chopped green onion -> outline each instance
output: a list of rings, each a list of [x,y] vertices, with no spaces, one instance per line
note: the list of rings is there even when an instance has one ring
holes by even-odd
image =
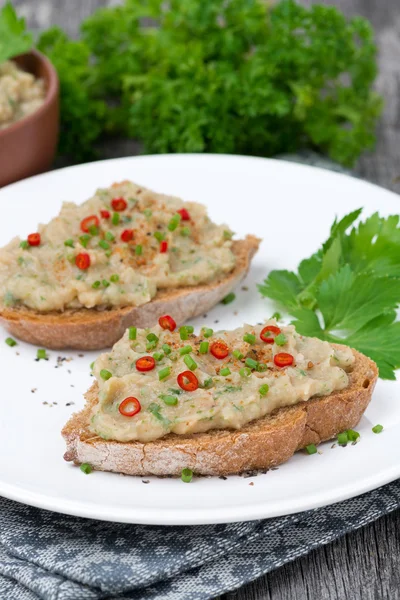
[[[74,243],[73,239],[70,238],[64,241],[64,246],[65,246],[69,247],[74,248]]]
[[[160,381],[164,380],[164,379],[170,375],[171,371],[171,367],[165,367],[158,372],[159,380]]]
[[[103,279],[102,281],[102,285],[107,288],[108,287],[110,286],[110,282],[106,281],[108,280]]]
[[[110,248],[110,244],[105,240],[100,240],[99,242],[99,246],[105,250],[111,249]]]
[[[7,338],[6,338],[5,342],[8,346],[12,347],[18,344],[17,343],[13,338],[9,337]]]
[[[155,239],[160,242],[164,240],[166,236],[165,235],[165,234],[159,231],[155,231],[153,235],[154,235]]]
[[[223,235],[224,239],[229,240],[233,238],[234,233],[228,230],[224,230]]]
[[[315,444],[309,444],[311,445],[307,445],[305,449],[309,455],[317,453],[317,448]]]
[[[94,289],[96,289],[100,287],[101,283],[99,280],[95,280],[97,281],[93,282],[92,287]]]
[[[119,224],[120,220],[120,214],[118,212],[114,212],[112,216],[112,224],[116,226]]]
[[[275,320],[280,321],[282,318],[281,313],[277,312],[275,312],[271,317],[271,319],[277,319]]]
[[[240,377],[249,377],[251,374],[251,369],[247,367],[244,367],[239,370]]]
[[[176,406],[178,403],[178,399],[176,396],[168,395],[161,395],[160,397],[164,402],[166,405],[171,406]]]
[[[194,327],[190,325],[187,325],[185,326],[188,333],[191,334],[194,332]]]
[[[200,343],[199,349],[199,353],[202,354],[207,354],[209,349],[209,342],[204,341]]]
[[[23,249],[27,249],[29,248],[29,244],[26,240],[22,240],[24,241],[21,241],[19,246]]]
[[[142,245],[136,245],[135,250],[135,255],[139,256],[142,255],[143,251],[143,249]]]
[[[231,374],[231,372],[229,368],[227,367],[225,367],[220,370],[220,375],[223,376],[227,376]]]
[[[180,235],[184,237],[189,237],[191,235],[191,231],[189,227],[183,227],[180,231]]]
[[[192,371],[196,370],[198,365],[197,364],[193,359],[191,356],[187,355],[184,356],[184,361],[188,368]]]
[[[235,358],[239,360],[241,360],[243,358],[243,354],[238,350],[234,350],[232,353]]]
[[[149,209],[145,209],[144,208],[143,213],[148,220],[152,215],[152,211]]]
[[[90,235],[94,236],[98,235],[99,230],[97,226],[95,225],[93,225],[89,227],[88,230],[90,234]]]
[[[105,234],[105,236],[106,240],[110,241],[114,241],[115,240],[115,236],[111,231],[107,231]]]
[[[174,215],[169,222],[168,226],[168,230],[172,232],[173,231],[177,228],[181,220],[181,215],[178,213]]]
[[[210,377],[203,382],[202,387],[206,389],[207,389],[213,385],[213,379]]]
[[[104,380],[106,381],[112,377],[112,373],[109,371],[105,369],[102,369],[100,372],[100,377]]]
[[[158,336],[157,335],[153,333],[149,333],[146,337],[146,339],[150,342],[158,342],[159,340]]]
[[[339,445],[342,445],[346,446],[349,440],[348,437],[347,432],[343,432],[338,434],[337,438]]]
[[[258,363],[256,368],[257,372],[265,372],[268,368],[268,366],[264,363]]]
[[[78,238],[81,244],[84,248],[86,248],[89,241],[90,241],[91,237],[89,234],[84,234]]]
[[[38,349],[37,352],[37,360],[45,359],[46,361],[48,358],[47,353],[45,349]]]
[[[348,438],[348,440],[351,442],[357,441],[360,437],[360,435],[357,431],[350,429],[346,431]]]
[[[162,347],[163,352],[164,350],[165,355],[170,355],[172,351],[170,346],[167,344],[163,344]]]
[[[112,250],[110,249],[105,251],[105,255],[106,257],[110,257],[112,254]]]
[[[181,326],[179,330],[180,335],[180,339],[183,341],[187,340],[189,337],[189,335],[186,326]]]
[[[245,361],[245,365],[250,368],[253,369],[257,369],[258,363],[257,361],[251,358],[246,358]]]
[[[193,477],[193,473],[191,469],[186,468],[182,470],[181,477],[182,481],[186,483],[190,483],[191,482]]]
[[[159,361],[161,361],[164,356],[164,353],[160,352],[158,352],[153,354],[153,358],[158,362]]]
[[[110,281],[114,283],[118,282],[119,280],[119,275],[117,274],[112,274],[110,277]]]
[[[382,432],[383,430],[383,426],[380,424],[376,424],[372,429],[372,431],[376,434],[378,434]]]
[[[157,346],[157,341],[151,341],[146,344],[146,351],[149,352],[153,351]]]
[[[90,369],[93,370],[95,362],[94,360],[90,365]]]
[[[250,344],[255,344],[256,338],[257,337],[253,334],[247,333],[243,336],[243,341],[244,341]]]
[[[260,396],[266,396],[269,390],[269,388],[268,384],[264,384],[260,386],[259,390]]]
[[[283,333],[279,333],[274,339],[275,344],[279,346],[283,346],[283,345],[287,344],[287,338]]]
[[[131,327],[129,327],[129,339],[132,340],[136,340],[137,334],[137,328],[133,326]]]
[[[202,335],[206,338],[208,338],[212,336],[213,334],[213,329],[209,328],[202,328]]]
[[[90,474],[93,470],[92,466],[90,464],[86,463],[82,463],[80,466],[80,470],[84,473],[86,474]]]
[[[232,292],[230,293],[222,299],[221,303],[225,305],[226,305],[234,301],[236,297],[236,295]]]
[[[179,353],[181,356],[189,354],[191,351],[192,353],[192,347],[189,345],[187,345],[179,349]]]

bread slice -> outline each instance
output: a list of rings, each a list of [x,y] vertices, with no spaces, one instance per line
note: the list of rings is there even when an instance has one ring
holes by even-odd
[[[146,443],[106,441],[90,432],[88,426],[91,409],[96,404],[98,388],[96,382],[86,394],[87,403],[84,409],[72,417],[63,429],[62,434],[67,444],[67,449],[64,458],[77,464],[89,463],[94,469],[134,475],[178,476],[184,468],[190,468],[194,473],[204,475],[222,475],[235,474],[248,470],[269,468],[285,462],[298,450],[310,444],[316,444],[334,437],[339,433],[356,426],[369,403],[378,375],[376,363],[353,349],[355,357],[352,370],[349,374],[349,386],[345,389],[324,397],[315,398],[289,407],[281,408],[269,415],[248,424],[240,430],[213,430],[209,432],[186,435],[170,434],[153,442]]]
[[[63,312],[38,313],[28,308],[3,308],[0,312],[0,320],[11,334],[20,339],[33,344],[53,349],[73,348],[83,350],[94,350],[110,347],[120,339],[127,328],[133,325],[142,328],[154,326],[161,314],[171,314],[178,324],[207,311],[228,294],[246,275],[253,257],[258,249],[260,240],[249,234],[245,239],[232,242],[232,250],[236,258],[236,265],[233,271],[211,283],[194,286],[160,290],[151,302],[135,307],[116,308],[100,311],[96,309],[69,309]]]

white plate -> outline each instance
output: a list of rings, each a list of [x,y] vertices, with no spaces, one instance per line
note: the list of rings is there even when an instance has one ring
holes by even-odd
[[[96,353],[51,352],[49,361],[35,362],[36,348],[20,342],[14,349],[4,345],[5,332],[1,330],[0,343],[2,374],[0,436],[2,447],[0,462],[0,494],[25,503],[63,513],[113,521],[152,524],[201,524],[265,518],[301,511],[339,501],[380,486],[400,476],[400,418],[399,383],[379,381],[373,400],[359,426],[362,441],[354,446],[331,448],[331,443],[322,444],[320,454],[308,456],[300,452],[277,470],[256,477],[198,478],[189,485],[174,479],[139,478],[103,473],[83,474],[79,469],[63,461],[64,444],[59,432],[69,416],[83,405],[82,395],[92,382],[88,368]],[[237,290],[237,301],[227,306],[217,305],[206,318],[200,317],[193,324],[197,326],[205,324],[229,328],[262,320],[273,312],[272,305],[260,297],[255,287],[272,268],[295,268],[300,259],[312,253],[326,237],[335,215],[341,216],[353,209],[364,206],[364,216],[378,210],[384,215],[399,213],[399,196],[367,183],[327,171],[280,161],[243,157],[200,155],[172,155],[117,159],[73,167],[28,179],[1,190],[0,246],[16,234],[24,235],[36,229],[37,221],[46,221],[58,212],[62,200],[84,201],[98,187],[108,186],[114,181],[128,178],[157,190],[207,204],[212,218],[218,222],[226,221],[241,236],[250,232],[265,238],[246,281],[249,291]],[[373,434],[370,427],[380,422],[386,427],[381,435]],[[57,368],[57,358],[60,354],[74,359]]]

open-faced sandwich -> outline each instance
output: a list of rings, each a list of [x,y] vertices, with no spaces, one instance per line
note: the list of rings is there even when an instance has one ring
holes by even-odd
[[[87,403],[83,411],[73,416],[62,431],[67,444],[66,460],[79,464],[88,463],[96,469],[135,475],[180,475],[183,469],[206,475],[225,475],[252,469],[264,469],[284,462],[297,450],[333,437],[356,426],[369,403],[378,375],[375,363],[355,350],[297,334],[293,326],[279,326],[273,319],[256,326],[247,325],[232,331],[220,331],[204,328],[195,336],[192,326],[177,327],[170,315],[159,318],[159,325],[150,329],[129,328],[109,353],[102,354],[94,363],[93,371],[96,381],[86,395]]]
[[[128,326],[146,327],[155,325],[160,314],[170,312],[178,324],[207,310],[227,295],[245,274],[260,241],[251,235],[242,240],[232,241],[233,234],[227,225],[215,225],[209,218],[203,205],[156,193],[125,180],[106,189],[99,189],[93,197],[81,205],[65,202],[59,215],[25,240],[14,238],[0,253],[0,319],[11,333],[28,342],[53,348],[97,349],[111,346],[121,337]]]

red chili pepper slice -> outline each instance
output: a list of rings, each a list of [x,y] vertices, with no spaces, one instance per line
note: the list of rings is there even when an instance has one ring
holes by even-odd
[[[161,241],[160,246],[160,253],[166,253],[168,249],[168,242],[164,240],[165,241]]]
[[[131,417],[135,415],[141,411],[141,405],[138,399],[134,397],[127,397],[120,403],[119,407],[119,411],[122,415],[127,417]]]
[[[272,344],[274,341],[275,336],[281,334],[281,329],[278,327],[272,325],[264,327],[260,334],[260,339],[266,343],[268,343]],[[268,335],[268,333],[272,333],[275,335],[274,336]]]
[[[151,356],[143,356],[136,361],[136,369],[141,372],[146,372],[152,370],[155,366],[155,359]]]
[[[175,321],[172,317],[168,315],[164,315],[159,318],[159,325],[164,329],[171,331],[171,332],[175,330],[177,325]]]
[[[190,215],[188,211],[184,208],[177,210],[178,215],[179,213],[182,221],[186,221],[190,220]]]
[[[34,234],[29,234],[27,238],[27,241],[30,246],[39,246],[41,242],[41,237],[39,233],[32,233]]]
[[[127,203],[124,198],[120,197],[119,198],[115,198],[111,200],[111,205],[114,211],[119,212],[120,212],[124,211],[127,207]]]
[[[229,349],[226,343],[222,341],[216,341],[211,345],[210,350],[211,354],[216,358],[220,360],[225,358],[227,357],[229,353]]]
[[[77,267],[83,271],[84,271],[90,267],[90,255],[85,252],[80,252],[80,254],[77,254],[75,258],[75,263]]]
[[[193,372],[188,370],[183,372],[178,375],[177,380],[178,385],[185,391],[192,392],[198,389],[199,385],[198,380],[196,376]]]
[[[101,210],[100,213],[101,217],[105,219],[109,219],[110,217],[110,212],[107,210]]]
[[[75,263],[78,268],[82,270],[84,270],[88,269],[91,263],[89,254],[85,253],[80,253],[76,256],[75,261]]]
[[[279,353],[274,356],[274,362],[276,366],[281,367],[286,367],[292,365],[294,361],[294,357],[291,354],[287,353]]]
[[[134,235],[134,231],[131,229],[125,229],[121,234],[121,240],[124,242],[128,242],[132,240],[133,240]]]
[[[92,215],[83,219],[80,226],[82,231],[86,233],[88,233],[90,228],[93,226],[98,227],[100,223],[98,218],[96,215]]]

